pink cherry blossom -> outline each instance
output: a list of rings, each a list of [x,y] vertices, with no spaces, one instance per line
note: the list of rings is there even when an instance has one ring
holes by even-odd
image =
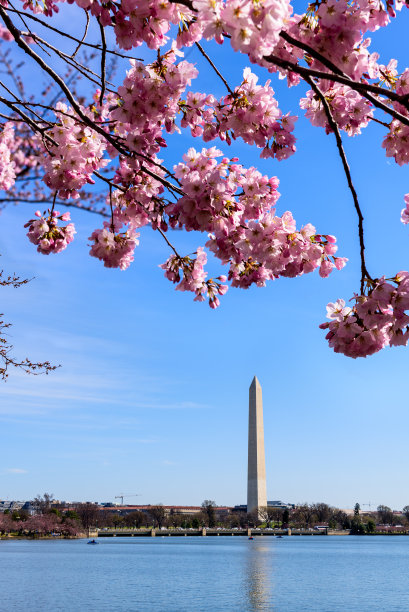
[[[61,215],[58,211],[51,212],[49,209],[47,217],[45,211],[42,216],[40,210],[35,213],[37,219],[33,219],[26,223],[24,227],[28,227],[27,235],[30,241],[37,246],[37,251],[43,254],[58,253],[62,251],[73,241],[76,231],[73,223],[63,226],[58,226],[58,221],[63,221],[65,222],[70,220],[70,213],[67,212]]]
[[[104,222],[104,228],[95,230],[89,238],[93,243],[90,251],[90,255],[103,261],[105,267],[112,268],[119,268],[122,270],[126,270],[134,259],[133,255],[135,248],[139,243],[139,233],[128,230],[121,233],[108,222]]]
[[[329,330],[326,336],[330,346],[334,351],[353,358],[369,356],[387,346],[394,346],[407,345],[409,338],[409,317],[404,311],[409,309],[409,273],[404,270],[388,281],[383,278],[369,284],[368,293],[361,295],[356,295],[351,299],[352,307],[345,307],[345,300],[339,300],[335,303],[327,305],[327,316],[332,322],[320,324],[320,328]]]

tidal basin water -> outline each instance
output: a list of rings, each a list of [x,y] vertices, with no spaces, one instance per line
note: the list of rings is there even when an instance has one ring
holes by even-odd
[[[109,612],[147,611],[186,612],[229,611],[240,612],[266,610],[281,612],[378,612],[409,612],[409,536],[341,536],[287,537],[280,539],[272,537],[260,537],[250,541],[245,537],[227,537],[212,537],[104,538],[95,546],[87,545],[86,540],[30,541],[0,541],[0,611],[47,611],[77,612],[88,611]]]

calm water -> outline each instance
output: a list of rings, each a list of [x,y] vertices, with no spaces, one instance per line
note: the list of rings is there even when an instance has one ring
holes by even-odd
[[[98,546],[88,546],[84,540],[62,541],[0,541],[0,611],[67,611],[71,612],[94,611],[102,612],[155,611],[178,612],[225,611],[332,612],[409,612],[409,537],[399,536],[349,537],[294,537],[279,539],[264,537],[249,541],[244,537],[198,537],[114,538],[100,539]]]

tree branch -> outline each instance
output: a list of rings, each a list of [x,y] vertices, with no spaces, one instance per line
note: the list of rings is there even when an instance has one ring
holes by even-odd
[[[334,133],[336,140],[338,150],[342,163],[347,180],[348,186],[351,192],[358,218],[358,229],[360,249],[361,269],[361,294],[363,294],[364,286],[365,278],[372,279],[366,267],[365,256],[365,249],[363,224],[364,218],[359,203],[356,191],[353,184],[349,166],[343,146],[339,128],[332,115],[330,107],[324,95],[311,77],[306,77],[305,79],[319,98],[322,104],[329,124]]]
[[[409,119],[394,109],[388,106],[367,92],[376,86],[367,85],[362,83],[358,83],[338,74],[329,73],[299,66],[298,64],[285,60],[273,55],[263,57],[265,60],[287,70],[300,74],[307,82],[309,77],[313,77],[330,81],[338,82],[345,85],[358,92],[375,106],[381,109],[405,125],[409,126]],[[393,92],[390,92],[381,88],[376,88],[381,90],[385,96],[390,97],[389,94],[397,95]]]
[[[98,18],[98,22],[100,29],[102,46],[101,61],[101,82],[100,105],[102,106],[103,102],[103,98],[105,93],[105,81],[106,59],[106,54],[107,48],[104,28],[99,19]]]
[[[201,53],[206,59],[209,63],[213,69],[223,82],[227,89],[229,93],[233,96],[234,94],[232,90],[228,84],[226,80],[219,71],[213,62],[198,42],[195,43]]]
[[[84,9],[84,11],[86,15],[86,24],[84,33],[82,38],[78,44],[71,57],[73,59],[74,59],[76,54],[77,54],[81,47],[83,45],[88,32],[89,22],[90,24],[90,18],[89,13],[88,11]]]

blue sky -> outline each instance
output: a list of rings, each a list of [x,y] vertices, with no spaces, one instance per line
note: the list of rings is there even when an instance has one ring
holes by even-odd
[[[2,290],[2,311],[13,326],[9,333],[17,355],[50,360],[63,366],[49,376],[31,377],[14,371],[0,389],[1,454],[0,499],[25,499],[46,491],[66,500],[114,501],[115,494],[141,494],[128,502],[198,505],[207,497],[221,504],[246,503],[248,388],[255,373],[263,386],[268,498],[293,502],[320,501],[346,508],[358,503],[386,504],[398,509],[409,503],[406,459],[409,418],[404,386],[408,369],[409,349],[391,348],[365,360],[351,360],[330,350],[318,325],[325,320],[325,304],[340,297],[348,300],[359,287],[359,254],[355,214],[333,138],[300,118],[296,125],[297,153],[287,161],[258,160],[259,152],[239,142],[225,152],[280,179],[279,214],[291,209],[299,226],[311,221],[319,232],[337,235],[340,255],[351,259],[345,269],[324,280],[315,274],[296,279],[280,279],[263,289],[229,290],[217,311],[193,301],[191,295],[176,292],[158,267],[170,254],[165,242],[149,229],[143,230],[132,267],[125,272],[104,269],[100,262],[88,256],[87,238],[101,220],[80,210],[71,213],[78,233],[73,244],[61,255],[41,256],[28,241],[23,226],[36,208],[22,205],[2,211],[0,245],[2,268],[34,280],[23,288]],[[375,277],[408,268],[408,229],[399,222],[404,193],[409,191],[408,170],[387,159],[381,146],[385,128],[373,124],[359,137],[343,139],[365,218],[368,269]],[[373,35],[373,49],[379,51],[385,64],[392,57],[404,57],[403,42],[409,15],[405,10],[393,26]],[[205,45],[233,86],[238,84],[247,59],[215,45]],[[285,82],[254,67],[263,82],[270,77],[282,110],[300,114],[297,99],[303,86],[288,90]],[[191,88],[221,95],[225,92],[194,49],[186,54],[204,73]],[[174,138],[165,155],[168,166],[177,162],[190,145],[201,149],[202,143],[184,134]],[[171,240],[185,254],[204,244],[205,236],[175,232]],[[210,261],[209,272],[221,271],[217,262]]]

